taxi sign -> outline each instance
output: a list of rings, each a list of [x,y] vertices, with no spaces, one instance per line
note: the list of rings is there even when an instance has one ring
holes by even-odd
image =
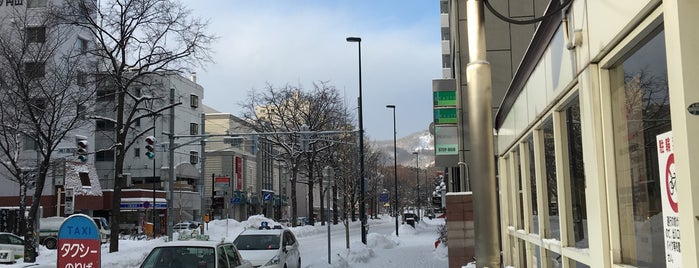
[[[76,214],[69,217],[61,224],[58,234],[57,267],[62,268],[79,268],[100,267],[101,250],[100,249],[100,240],[98,228],[92,218],[83,214]]]

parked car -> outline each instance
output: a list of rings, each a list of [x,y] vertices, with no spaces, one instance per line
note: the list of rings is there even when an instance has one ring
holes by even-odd
[[[259,229],[247,229],[240,233],[233,242],[238,249],[243,258],[250,261],[254,267],[274,267],[301,268],[301,259],[299,249],[299,244],[292,232],[287,229],[270,229],[262,227]]]
[[[174,225],[173,228],[174,231],[187,230],[193,230],[199,228],[199,224],[194,222],[182,222]]]
[[[212,241],[189,240],[185,241],[175,241],[167,243],[154,247],[139,267],[142,268],[159,268],[163,267],[172,268],[238,268],[253,268],[252,264],[248,261],[243,259],[237,249],[231,242]]]
[[[0,232],[0,251],[6,250],[11,251],[12,256],[1,256],[4,254],[0,254],[0,261],[5,262],[14,262],[14,260],[23,258],[24,248],[24,239],[12,233]]]
[[[297,224],[302,225],[309,225],[310,223],[310,222],[309,218],[305,217],[298,217],[297,220]]]

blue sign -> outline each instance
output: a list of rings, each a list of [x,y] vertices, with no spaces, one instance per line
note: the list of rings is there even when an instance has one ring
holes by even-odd
[[[62,239],[90,239],[99,240],[99,233],[96,225],[94,221],[89,217],[85,215],[81,214],[76,214],[67,218],[61,225],[59,229],[58,236],[59,240]]]
[[[141,209],[154,207],[156,209],[166,209],[167,207],[167,203],[156,203],[155,206],[151,206],[150,202],[146,201],[143,203],[120,203],[120,208],[123,209]],[[149,206],[144,205],[146,204],[147,202]]]
[[[389,194],[387,193],[381,193],[380,196],[380,202],[381,202],[385,203],[389,201]]]
[[[273,193],[271,192],[263,192],[263,200],[266,201],[270,201],[272,199],[273,195]]]
[[[241,198],[239,197],[233,197],[232,199],[231,197],[231,201],[230,199],[231,204],[240,204],[241,202]]]

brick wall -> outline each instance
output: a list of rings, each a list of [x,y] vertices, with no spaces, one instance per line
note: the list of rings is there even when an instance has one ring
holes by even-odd
[[[469,192],[459,192],[455,193],[448,193],[446,196],[446,218],[447,230],[448,246],[449,268],[459,268],[467,264],[472,261],[475,254],[475,238],[473,216],[473,209],[472,194]]]

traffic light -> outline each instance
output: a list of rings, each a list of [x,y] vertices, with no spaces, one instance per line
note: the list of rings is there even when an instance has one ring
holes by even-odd
[[[149,136],[145,138],[146,145],[145,147],[146,151],[145,155],[150,159],[153,159],[155,156],[155,150],[154,145],[155,145],[157,141],[155,137],[153,136]]]
[[[87,162],[88,158],[88,144],[87,137],[81,135],[77,135],[75,136],[76,142],[76,150],[78,157],[78,158],[82,163]]]

